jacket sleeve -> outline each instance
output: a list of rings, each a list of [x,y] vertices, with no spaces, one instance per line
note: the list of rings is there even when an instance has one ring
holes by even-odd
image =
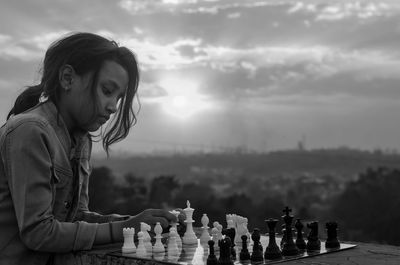
[[[52,159],[50,149],[53,142],[49,140],[49,135],[46,129],[46,125],[39,122],[29,121],[21,124],[8,133],[6,140],[6,144],[2,147],[2,154],[6,167],[9,186],[13,201],[21,239],[28,248],[39,251],[54,252],[65,252],[76,250],[91,249],[95,238],[97,228],[97,224],[92,224],[85,222],[61,222],[54,218],[52,206],[52,202],[54,198],[54,192],[52,168]]]
[[[75,220],[85,221],[91,223],[104,223],[118,221],[126,220],[131,216],[125,215],[113,214],[103,215],[89,210],[89,183],[90,175],[92,171],[89,161],[91,152],[91,148],[92,146],[89,138],[86,145],[85,143],[85,148],[83,149],[84,155],[82,156],[88,158],[81,162],[80,175],[81,173],[83,178],[79,204],[77,213],[75,217]]]
[[[88,206],[89,202],[88,189],[89,183],[89,174],[85,174],[83,180],[82,187],[80,197],[79,205],[77,213],[74,220],[85,221],[89,223],[105,223],[109,222],[120,221],[128,219],[131,216],[127,215],[112,214],[104,215],[100,214],[96,212],[90,211]]]

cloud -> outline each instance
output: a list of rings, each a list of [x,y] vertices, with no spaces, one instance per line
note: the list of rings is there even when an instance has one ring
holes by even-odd
[[[400,56],[399,20],[400,4],[395,1],[343,0],[332,1],[316,0],[299,1],[289,0],[164,0],[142,0],[100,1],[94,6],[92,1],[82,0],[77,7],[76,1],[51,1],[39,0],[34,2],[20,1],[10,1],[2,5],[0,23],[3,27],[0,31],[0,89],[12,93],[38,80],[38,72],[45,50],[52,41],[71,31],[90,31],[109,37],[130,48],[138,55],[141,71],[140,95],[145,103],[154,107],[148,118],[155,120],[154,115],[162,115],[161,108],[157,108],[156,100],[165,96],[167,92],[159,82],[168,76],[188,78],[198,85],[198,92],[220,106],[220,123],[228,113],[233,112],[232,121],[223,121],[227,128],[235,127],[230,123],[239,121],[249,130],[256,126],[247,124],[245,120],[253,115],[259,117],[256,122],[261,123],[267,114],[305,128],[323,120],[323,114],[336,119],[333,123],[340,127],[340,119],[347,112],[355,117],[370,107],[376,111],[397,104],[395,99],[399,98]],[[298,116],[307,121],[307,126],[294,121]],[[285,126],[277,134],[282,133],[286,129],[296,131],[296,127]],[[236,108],[249,112],[240,116],[240,111],[232,112]],[[278,128],[283,122],[270,122]],[[314,110],[322,115],[312,114]]]

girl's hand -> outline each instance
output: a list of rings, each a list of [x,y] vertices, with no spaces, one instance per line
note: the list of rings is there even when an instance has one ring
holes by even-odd
[[[163,229],[163,230],[169,228],[170,224],[177,221],[176,216],[166,210],[158,209],[147,209],[136,215],[131,217],[125,221],[125,226],[128,227],[134,227],[136,233],[140,231],[140,222],[144,222],[152,227],[152,228],[151,232],[158,221],[159,222]]]

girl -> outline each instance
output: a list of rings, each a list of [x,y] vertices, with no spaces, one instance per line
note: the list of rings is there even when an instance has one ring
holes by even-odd
[[[110,145],[125,138],[136,119],[132,109],[132,102],[137,90],[139,78],[138,66],[135,57],[131,51],[124,47],[119,47],[117,43],[91,33],[77,33],[68,36],[52,44],[47,51],[44,59],[41,83],[36,86],[28,87],[17,99],[0,132],[0,264],[49,264],[51,260],[51,253],[57,253],[89,249],[94,245],[123,241],[122,227],[134,227],[137,232],[142,221],[152,225],[159,221],[165,229],[172,222],[176,221],[176,217],[167,211],[159,209],[148,209],[135,216],[103,215],[88,211],[88,179],[91,171],[89,163],[91,151],[91,141],[90,132],[95,132],[112,117],[111,121],[102,135],[104,149],[108,153]]]

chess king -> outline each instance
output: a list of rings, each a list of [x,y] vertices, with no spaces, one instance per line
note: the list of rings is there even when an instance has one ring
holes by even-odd
[[[187,207],[184,209],[183,210],[186,216],[186,220],[184,221],[186,225],[186,231],[182,239],[182,243],[188,245],[193,245],[198,243],[197,240],[197,238],[193,230],[193,225],[194,221],[192,218],[194,210],[194,209],[190,207],[190,203],[188,199],[187,202]]]

